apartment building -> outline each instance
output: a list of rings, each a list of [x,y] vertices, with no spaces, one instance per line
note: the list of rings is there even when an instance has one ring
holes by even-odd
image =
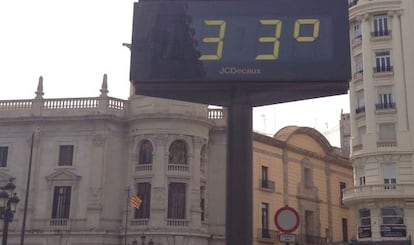
[[[351,59],[353,76],[350,85],[350,124],[351,130],[350,151],[350,157],[354,170],[354,187],[347,188],[344,193],[344,203],[353,209],[358,218],[357,237],[360,242],[382,242],[382,244],[403,244],[406,240],[410,241],[414,230],[414,211],[413,207],[414,179],[413,139],[414,115],[411,107],[414,103],[413,98],[410,94],[414,91],[412,80],[414,76],[414,70],[412,66],[414,59],[414,34],[413,30],[414,10],[414,2],[410,1],[362,0],[351,0],[349,4]]]

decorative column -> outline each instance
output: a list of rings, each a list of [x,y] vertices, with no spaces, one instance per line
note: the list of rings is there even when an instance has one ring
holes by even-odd
[[[365,102],[365,108],[366,130],[366,140],[367,144],[363,146],[369,150],[376,150],[376,123],[375,118],[376,90],[374,84],[373,74],[374,62],[373,64],[374,56],[373,51],[371,45],[371,30],[370,15],[366,13],[363,17],[361,26],[362,30],[362,45],[363,67],[364,98]]]
[[[100,224],[100,220],[102,209],[102,191],[103,185],[102,180],[104,172],[105,159],[106,145],[106,137],[104,133],[98,133],[92,137],[91,148],[90,154],[91,158],[90,167],[90,176],[89,174],[90,184],[89,193],[87,203],[87,207],[86,220],[88,228],[98,228]]]
[[[200,205],[201,195],[200,187],[201,179],[200,169],[201,163],[201,151],[203,144],[204,146],[205,139],[198,137],[194,137],[193,144],[194,145],[192,153],[193,157],[192,156],[192,161],[188,162],[191,164],[191,176],[192,174],[191,181],[191,207],[190,212],[191,222],[191,226],[195,228],[201,227],[201,209]]]
[[[398,128],[401,133],[400,136],[404,136],[405,135],[409,137],[409,135],[404,133],[408,131],[408,121],[407,102],[406,85],[404,65],[403,57],[404,57],[402,45],[401,23],[400,19],[403,11],[392,11],[388,13],[392,23],[392,58],[394,73],[394,82],[395,94],[393,97],[396,103],[398,123]]]
[[[166,171],[168,163],[168,151],[166,143],[167,143],[167,135],[161,135],[159,134],[154,136],[154,153],[152,171],[152,186],[153,194],[151,198],[151,214],[150,227],[164,227],[164,218],[166,215],[165,204],[167,196],[167,190],[168,186],[165,182]]]

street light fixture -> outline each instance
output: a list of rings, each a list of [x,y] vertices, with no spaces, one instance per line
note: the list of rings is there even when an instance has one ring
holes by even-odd
[[[12,222],[16,210],[17,204],[19,201],[19,199],[14,191],[16,187],[16,186],[12,181],[15,179],[10,179],[8,183],[3,187],[0,188],[1,189],[0,194],[0,219],[4,220],[3,232],[2,241],[2,245],[7,245],[8,230],[9,222]]]

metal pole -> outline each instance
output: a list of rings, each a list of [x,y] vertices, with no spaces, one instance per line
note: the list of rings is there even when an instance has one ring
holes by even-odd
[[[20,245],[24,245],[25,230],[26,224],[27,211],[28,207],[29,191],[30,185],[31,173],[32,159],[34,142],[35,132],[33,132],[31,138],[30,154],[29,159],[28,173],[26,187],[25,199],[24,208],[23,219],[21,232],[21,236]]]
[[[125,226],[125,234],[124,245],[127,245],[127,233],[128,227],[127,229],[128,225],[128,212],[129,204],[130,192],[130,188],[128,185],[127,192],[126,209]]]
[[[252,205],[253,207],[252,168],[252,107],[248,101],[248,91],[240,89],[236,89],[233,98],[233,104],[229,107],[228,130],[227,168],[226,219],[226,245],[253,245],[252,227],[253,217]]]
[[[11,201],[7,200],[7,205],[4,211],[4,225],[3,230],[2,245],[7,245],[8,234],[8,230],[9,224],[11,217],[11,213],[10,202]]]

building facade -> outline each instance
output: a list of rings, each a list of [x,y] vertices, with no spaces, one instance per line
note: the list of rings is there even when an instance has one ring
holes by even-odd
[[[17,193],[21,200],[9,228],[8,235],[9,244],[19,244],[24,223],[25,245],[45,245],[49,244],[70,245],[98,244],[115,245],[141,244],[141,237],[145,239],[145,244],[166,245],[221,245],[225,244],[226,152],[226,109],[211,109],[204,105],[132,95],[127,101],[108,96],[107,79],[104,75],[100,96],[91,98],[43,99],[43,82],[40,78],[35,98],[30,100],[0,100],[0,186],[4,186],[9,179],[14,179]],[[297,232],[298,244],[325,244],[329,242],[346,241],[354,236],[352,229],[354,221],[349,209],[341,204],[341,190],[351,185],[352,171],[347,159],[337,148],[331,147],[325,138],[315,130],[308,128],[288,127],[277,133],[274,138],[253,133],[254,244],[281,244],[272,218],[278,208],[288,205],[299,211],[301,222]],[[130,193],[136,193],[142,201],[138,210],[130,206]],[[30,176],[28,192],[26,186]]]
[[[209,109],[204,105],[138,96],[125,100],[108,97],[107,82],[105,75],[99,98],[43,99],[43,81],[40,79],[35,100],[23,100],[0,101],[0,178],[2,187],[11,177],[15,179],[16,191],[22,201],[18,205],[14,220],[10,224],[8,235],[9,244],[19,244],[24,213],[26,217],[25,244],[57,244],[61,245],[106,244],[110,245],[133,244],[136,238],[141,245],[141,236],[145,236],[147,244],[150,240],[157,245],[209,245],[224,244],[225,218],[225,192],[226,138],[223,110]],[[142,202],[139,210],[129,206],[129,190],[141,197]],[[31,164],[31,176],[27,209],[24,204],[30,160]]]
[[[373,1],[365,0],[349,0],[351,49],[351,60],[353,75],[350,85],[350,93],[351,159],[354,170],[354,187],[346,189],[344,193],[344,202],[354,210],[358,217],[358,241],[363,242],[380,241],[390,245],[392,241],[401,242],[410,240],[414,230],[414,171],[413,144],[414,112],[410,106],[414,105],[414,99],[410,94],[414,89],[412,81],[414,74],[412,67],[414,60],[414,36],[412,24],[414,17],[414,2],[405,0],[397,1],[377,0]]]
[[[274,220],[274,216],[277,210],[286,206],[293,208],[299,213],[299,225],[297,230],[293,232],[296,236],[299,244],[342,244],[355,238],[355,219],[351,210],[342,204],[342,189],[352,186],[352,168],[346,155],[342,153],[340,149],[331,146],[324,136],[312,128],[289,126],[278,131],[273,138],[259,134],[254,134],[253,149],[253,156],[254,168],[253,172],[254,204],[254,235],[256,244],[278,243],[280,233],[277,229]]]

